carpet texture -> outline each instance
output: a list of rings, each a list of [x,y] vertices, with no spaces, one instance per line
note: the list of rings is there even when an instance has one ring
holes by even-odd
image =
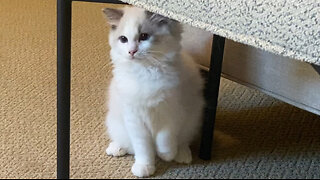
[[[0,178],[56,178],[56,0],[1,0],[0,5]],[[197,157],[198,147],[193,146],[194,162],[190,165],[182,165],[157,161],[157,170],[154,178],[320,178],[320,117],[281,102],[256,91],[222,78],[217,117],[213,155],[212,161],[202,161]],[[73,6],[72,59],[71,152],[71,178],[134,178],[130,171],[133,160],[132,156],[113,158],[106,156],[105,151],[108,141],[104,125],[104,118],[107,112],[105,93],[111,77],[107,40],[108,31],[100,10],[107,5],[102,4],[75,2]]]
[[[270,0],[266,1],[262,0],[192,0],[121,0],[123,1],[149,10],[177,20],[184,23],[200,28],[241,43],[249,45],[280,55],[320,65],[320,4],[319,0],[310,0],[306,1],[300,0]]]

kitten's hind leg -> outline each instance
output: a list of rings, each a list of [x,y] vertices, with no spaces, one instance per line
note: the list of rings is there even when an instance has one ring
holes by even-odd
[[[165,161],[167,161],[169,162],[173,160],[177,154],[178,148],[177,142],[173,132],[172,131],[168,129],[169,130],[163,130],[158,133],[156,139],[156,148],[158,157]]]
[[[119,145],[119,144],[115,142],[111,142],[106,150],[107,155],[117,157],[123,156],[127,154],[128,154],[127,150]]]
[[[192,161],[192,154],[189,146],[187,145],[180,145],[178,149],[178,152],[174,160],[175,161],[179,163],[188,164],[190,164]]]

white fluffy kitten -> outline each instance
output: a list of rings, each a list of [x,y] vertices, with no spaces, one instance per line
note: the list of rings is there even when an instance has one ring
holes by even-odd
[[[204,102],[202,94],[203,84],[199,70],[193,60],[186,56],[181,54],[181,25],[177,22],[156,14],[151,13],[139,8],[127,7],[122,9],[113,9],[107,8],[103,10],[106,17],[111,26],[109,38],[109,43],[111,47],[111,56],[114,67],[113,72],[113,78],[110,85],[108,106],[109,110],[106,121],[109,135],[112,141],[106,151],[108,155],[121,156],[128,154],[135,154],[135,162],[132,168],[132,172],[135,176],[144,177],[152,175],[155,171],[155,155],[166,161],[174,160],[181,163],[189,163],[193,160],[189,146],[200,129],[202,112]]]

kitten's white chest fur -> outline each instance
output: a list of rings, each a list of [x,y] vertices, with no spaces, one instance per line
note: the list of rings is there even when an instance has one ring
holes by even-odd
[[[156,155],[167,162],[173,160],[183,163],[190,163],[192,159],[190,148],[190,144],[200,129],[202,110],[204,103],[202,92],[203,82],[196,64],[188,57],[180,54],[181,27],[177,22],[155,14],[150,13],[138,8],[127,8],[123,10],[106,9],[105,12],[113,28],[110,33],[109,40],[111,48],[111,56],[114,67],[112,80],[109,89],[108,111],[106,124],[111,142],[107,150],[107,155],[120,156],[130,153],[135,155],[135,162],[132,168],[133,175],[144,177],[152,175],[155,170],[155,161]]]
[[[142,105],[155,106],[166,98],[170,98],[170,97],[174,91],[179,91],[178,87],[180,82],[179,73],[176,69],[176,67],[161,67],[148,66],[146,67],[139,64],[132,64],[120,67],[114,70],[114,82],[119,94],[126,98],[125,103],[131,103],[136,104],[141,101]],[[172,93],[169,92],[172,91]]]

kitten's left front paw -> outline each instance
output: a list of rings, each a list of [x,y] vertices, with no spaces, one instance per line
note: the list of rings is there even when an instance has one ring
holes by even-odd
[[[143,164],[134,163],[134,165],[133,165],[131,170],[134,175],[141,178],[150,176],[154,174],[155,170],[155,165]]]

